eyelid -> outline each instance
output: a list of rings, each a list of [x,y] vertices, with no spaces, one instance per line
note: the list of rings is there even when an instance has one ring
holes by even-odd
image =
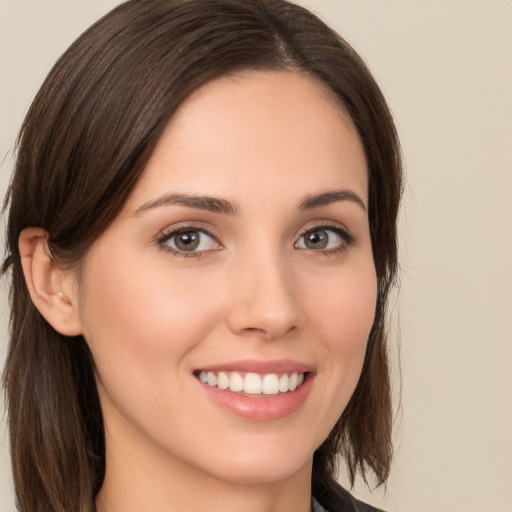
[[[348,228],[339,222],[331,221],[318,221],[302,229],[298,238],[294,245],[296,248],[298,243],[303,237],[309,233],[319,230],[332,231],[342,238],[343,243],[338,247],[323,250],[321,249],[316,250],[310,249],[311,252],[320,253],[333,253],[338,250],[342,250],[352,245],[356,242],[356,237],[350,232]],[[304,248],[300,247],[299,249],[308,250],[308,248]]]
[[[180,257],[198,257],[208,252],[219,250],[223,248],[217,235],[211,231],[215,231],[209,227],[206,227],[203,222],[195,222],[182,222],[181,223],[169,226],[162,230],[154,239],[155,244],[162,250]],[[203,233],[212,239],[218,246],[214,249],[203,250],[195,251],[182,251],[173,247],[166,243],[170,239],[180,233],[186,232],[188,231],[195,231]]]
[[[326,221],[320,220],[308,223],[300,232],[299,237],[303,236],[308,233],[315,230],[322,229],[328,229],[336,231],[341,233],[345,235],[350,238],[354,238],[354,236],[348,228],[343,224],[339,222],[335,221]]]

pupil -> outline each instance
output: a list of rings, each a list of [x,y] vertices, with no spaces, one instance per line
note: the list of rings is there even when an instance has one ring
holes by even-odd
[[[198,247],[199,243],[199,236],[197,232],[191,231],[186,231],[188,232],[183,232],[177,235],[175,242],[177,248],[181,250],[188,251],[194,250]]]
[[[327,246],[328,240],[328,236],[325,231],[321,230],[322,231],[316,231],[309,234],[306,240],[306,247],[314,249],[323,249]]]

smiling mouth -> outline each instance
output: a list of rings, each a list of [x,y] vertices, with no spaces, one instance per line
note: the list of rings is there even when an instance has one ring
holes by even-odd
[[[204,384],[220,390],[228,390],[232,392],[239,393],[249,396],[266,396],[279,395],[294,391],[302,385],[307,377],[307,372],[277,373],[260,374],[251,372],[245,373],[233,371],[201,371],[196,373],[196,377]]]

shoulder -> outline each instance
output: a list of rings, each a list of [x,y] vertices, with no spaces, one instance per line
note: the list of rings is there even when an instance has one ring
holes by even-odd
[[[315,492],[314,495],[315,505],[319,505],[318,507],[314,507],[316,512],[385,512],[380,509],[374,507],[368,504],[362,502],[354,497],[347,491],[337,484],[333,482],[329,482],[329,484],[324,486],[321,493]]]

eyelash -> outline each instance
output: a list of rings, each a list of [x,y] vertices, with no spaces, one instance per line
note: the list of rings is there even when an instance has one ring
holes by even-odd
[[[171,254],[175,257],[180,257],[187,258],[191,257],[196,258],[200,258],[206,251],[191,251],[191,252],[176,250],[168,245],[168,241],[175,236],[181,233],[190,232],[196,232],[205,234],[214,240],[218,245],[220,249],[223,246],[217,241],[216,237],[204,228],[193,225],[181,225],[180,227],[167,229],[156,238],[156,245],[163,251],[168,254]]]
[[[190,258],[188,257],[199,258],[209,251],[189,251],[191,252],[177,250],[167,245],[170,239],[179,234],[189,231],[202,233],[213,239],[219,245],[219,250],[223,247],[210,232],[202,227],[183,225],[177,228],[171,228],[161,233],[156,239],[156,245],[167,254],[171,254],[176,257]],[[345,251],[356,242],[356,238],[344,228],[337,224],[324,223],[306,229],[299,235],[299,240],[305,236],[316,231],[329,231],[333,232],[341,238],[342,242],[337,247],[323,250],[319,249],[317,250],[311,249],[308,251],[315,255],[324,256],[331,256]],[[298,242],[293,245],[299,250],[307,250],[307,248],[298,248],[296,246]]]
[[[346,251],[347,249],[355,244],[356,240],[355,236],[351,234],[348,230],[335,223],[324,223],[305,229],[300,235],[299,240],[311,233],[318,231],[329,231],[333,232],[341,238],[342,242],[335,248],[320,250],[322,249],[315,250],[311,249],[309,252],[316,256],[332,256]]]

